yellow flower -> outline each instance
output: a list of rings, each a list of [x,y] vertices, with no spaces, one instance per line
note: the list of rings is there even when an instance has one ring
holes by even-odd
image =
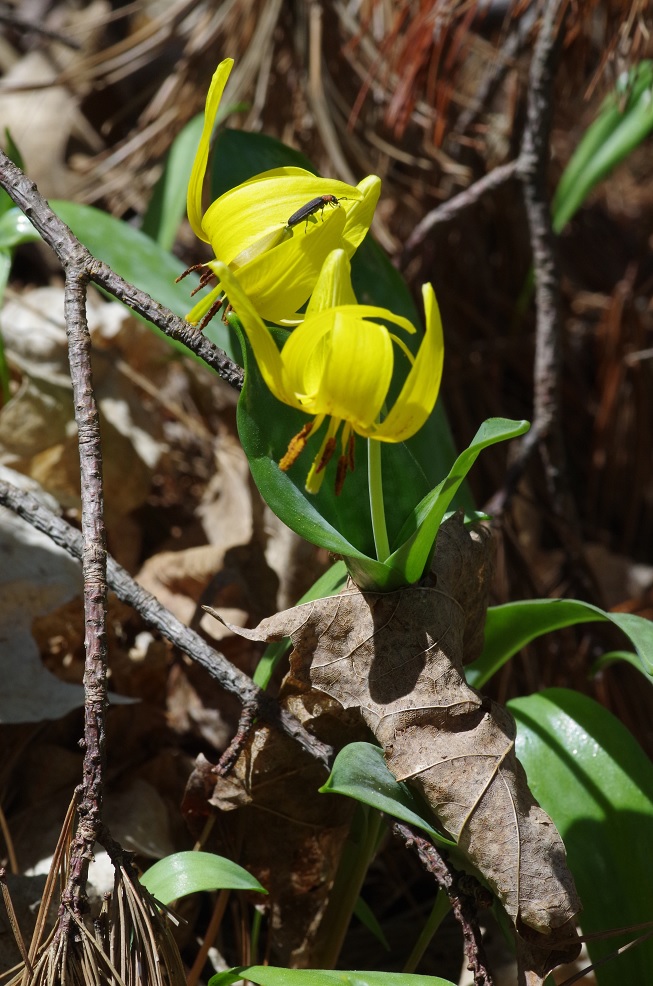
[[[328,420],[322,443],[309,472],[306,487],[309,492],[319,491],[325,468],[335,449],[337,433],[341,430],[341,450],[336,481],[337,493],[342,487],[347,470],[353,468],[353,433],[378,441],[401,442],[415,434],[431,414],[439,391],[443,360],[443,338],[440,314],[431,284],[422,287],[427,329],[415,358],[402,340],[381,321],[414,335],[416,329],[408,320],[380,307],[357,305],[351,284],[349,259],[343,250],[335,250],[327,258],[301,325],[291,333],[281,352],[237,278],[226,265],[218,263],[217,274],[247,334],[264,381],[277,399],[313,417],[293,439],[279,467],[285,471],[294,463],[309,438]],[[393,374],[395,345],[410,365],[398,398],[388,410],[385,406]]]
[[[209,153],[210,138],[224,88],[233,64],[233,59],[226,59],[217,67],[207,96],[204,127],[196,155],[188,188],[187,207],[191,227],[199,238],[210,244],[217,259],[205,265],[218,279],[218,285],[194,307],[187,317],[190,322],[198,322],[211,310],[224,290],[220,273],[222,263],[235,272],[240,285],[263,318],[273,322],[296,320],[298,310],[310,296],[326,257],[334,248],[341,247],[351,256],[369,229],[380,191],[380,179],[370,175],[355,187],[339,181],[320,178],[301,168],[287,167],[267,171],[223,194],[202,213],[202,193]],[[306,224],[303,220],[291,228],[287,224],[290,217],[312,200],[324,196],[328,200]]]

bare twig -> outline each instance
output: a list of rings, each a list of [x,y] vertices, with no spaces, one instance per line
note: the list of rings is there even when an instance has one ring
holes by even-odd
[[[243,707],[236,732],[230,744],[224,751],[214,769],[214,773],[219,777],[226,777],[234,767],[245,745],[257,718],[257,709],[255,704],[243,705]]]
[[[107,584],[121,600],[134,608],[147,623],[209,672],[214,679],[227,691],[236,695],[245,706],[255,705],[260,715],[296,741],[307,752],[328,767],[332,761],[333,750],[306,731],[296,718],[284,710],[280,710],[273,698],[258,688],[249,677],[235,667],[221,654],[209,646],[204,639],[176,618],[109,556],[107,567]],[[80,535],[63,520],[43,506],[31,495],[4,481],[0,481],[0,504],[9,508],[76,558],[82,558],[82,540]]]
[[[404,249],[404,255],[410,253],[422,243],[427,233],[435,226],[441,223],[449,221],[457,216],[459,212],[476,203],[483,195],[507,181],[516,175],[519,160],[514,160],[496,168],[450,199],[444,202],[431,211],[420,221],[411,235],[406,242]]]
[[[552,226],[546,184],[549,156],[549,144],[552,109],[552,94],[559,35],[556,26],[560,9],[565,0],[547,0],[538,35],[530,70],[527,116],[519,159],[518,173],[523,185],[523,192],[529,225],[535,276],[536,314],[536,351],[534,377],[534,418],[531,430],[522,443],[522,455],[527,456],[533,448],[545,438],[552,438],[558,444],[560,385],[560,352],[561,328],[559,282],[555,238]]]
[[[242,388],[243,370],[186,321],[180,318],[142,291],[119,276],[82,246],[69,229],[57,216],[39,193],[35,184],[0,151],[0,185],[29,219],[45,241],[53,250],[65,269],[74,258],[83,275],[159,328],[169,337],[181,343],[203,360],[231,385],[238,389]]]
[[[489,906],[492,897],[471,877],[460,873],[451,866],[429,840],[415,832],[410,826],[396,821],[392,826],[393,833],[400,838],[406,847],[415,851],[424,867],[435,879],[448,895],[454,914],[460,925],[463,934],[465,951],[468,961],[468,967],[474,976],[474,986],[492,986],[493,981],[489,972],[476,912],[478,906]],[[471,881],[478,890],[476,897],[467,891]]]
[[[103,513],[102,456],[98,410],[93,391],[91,364],[91,345],[85,309],[87,278],[84,273],[84,250],[71,251],[67,259],[64,303],[70,367],[80,460],[83,589],[85,624],[85,662],[84,685],[85,690],[84,755],[81,796],[78,806],[78,826],[71,847],[68,882],[62,897],[58,935],[67,939],[71,914],[81,919],[87,909],[86,882],[88,867],[101,826],[106,742],[105,719],[107,703],[106,578],[106,543]]]

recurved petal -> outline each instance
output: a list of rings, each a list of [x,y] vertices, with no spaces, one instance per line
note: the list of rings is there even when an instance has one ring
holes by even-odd
[[[234,63],[233,59],[227,58],[220,63],[213,76],[206,102],[203,130],[195,157],[187,193],[187,212],[191,227],[198,238],[208,242],[208,238],[205,234],[202,227],[202,193],[205,174],[208,160],[210,141],[215,120],[226,83]]]
[[[422,289],[426,320],[426,331],[413,365],[405,381],[397,400],[382,423],[370,431],[370,437],[380,440],[397,442],[405,440],[417,432],[431,414],[438,395],[442,372],[444,349],[442,326],[439,310],[433,289],[430,284],[425,284]]]

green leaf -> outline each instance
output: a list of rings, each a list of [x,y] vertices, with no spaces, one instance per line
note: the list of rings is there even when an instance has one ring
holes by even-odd
[[[390,544],[396,544],[400,533],[413,532],[416,519],[429,519],[428,550],[419,541],[409,559],[413,565],[407,569],[402,555],[392,556],[384,565],[376,560],[369,502],[366,440],[355,436],[355,470],[347,476],[341,496],[335,493],[335,461],[330,462],[319,494],[307,494],[304,485],[310,464],[320,448],[321,433],[311,436],[298,459],[286,473],[277,467],[292,438],[299,433],[308,418],[299,411],[278,401],[271,393],[262,377],[248,341],[234,315],[228,319],[239,332],[244,353],[245,382],[238,406],[239,435],[258,489],[272,510],[290,527],[307,540],[345,557],[347,567],[361,589],[390,591],[420,578],[433,545],[438,525],[481,448],[525,431],[528,424],[494,419],[481,428],[473,446],[457,460],[446,492],[436,491],[433,513],[419,508],[428,501],[430,480],[409,443],[383,443],[383,489]],[[287,329],[270,328],[280,348],[288,335]],[[461,462],[465,467],[455,471]]]
[[[611,651],[603,654],[594,662],[591,668],[591,674],[594,675],[613,664],[621,661],[629,664],[641,673],[646,675],[647,680],[652,684],[652,679],[644,670],[641,662],[635,653],[624,651]]]
[[[457,457],[447,477],[420,502],[404,525],[398,536],[399,547],[392,553],[387,563],[404,573],[407,583],[414,583],[421,578],[432,556],[438,530],[455,494],[481,451],[489,446],[524,434],[530,426],[527,421],[515,421],[499,418],[485,420],[469,447]]]
[[[186,196],[196,150],[200,140],[205,115],[199,114],[190,120],[176,137],[170,149],[162,175],[155,186],[141,225],[142,232],[155,241],[166,251],[172,250],[181,223],[186,213]]]
[[[266,894],[265,888],[246,870],[230,860],[211,853],[188,851],[176,853],[158,861],[141,876],[140,881],[155,898],[166,905],[179,898],[195,892],[225,889],[256,891]]]
[[[580,693],[563,689],[552,689],[507,703],[517,722],[516,752],[527,772],[529,785],[536,799],[553,819],[562,836],[583,906],[580,918],[583,933],[591,934],[651,920],[651,877],[647,861],[653,841],[653,766],[626,727],[602,706]],[[649,940],[601,966],[596,972],[598,986],[619,986],[648,983],[653,963],[653,941]],[[615,938],[588,941],[588,949],[594,962],[637,936],[636,932]]]
[[[296,605],[336,595],[346,583],[347,575],[346,565],[340,561],[333,564],[326,572],[322,574],[305,594],[297,601]],[[266,688],[275,669],[290,647],[290,641],[288,637],[269,645],[264,652],[256,668],[253,678],[254,683],[261,688]]]
[[[319,792],[341,794],[363,803],[421,829],[441,845],[451,847],[456,845],[433,827],[432,820],[428,811],[419,801],[409,786],[402,782],[398,782],[387,766],[382,750],[373,744],[357,742],[345,746],[337,755],[330,775]]]
[[[381,926],[373,912],[367,903],[359,896],[353,912],[358,919],[387,951],[391,950],[390,946]]]
[[[653,675],[653,623],[634,614],[607,612],[591,604],[576,600],[556,599],[541,599],[516,602],[489,608],[486,621],[484,647],[481,657],[466,668],[466,676],[469,683],[480,689],[511,657],[532,640],[548,632],[581,623],[611,621],[628,636],[636,650],[643,669],[647,675]]]
[[[561,178],[552,203],[553,227],[556,232],[560,232],[578,209],[595,185],[600,181],[637,146],[643,141],[653,128],[653,61],[644,61],[633,68],[618,85],[617,90],[606,98],[596,120],[588,128],[568,164]]]
[[[300,167],[316,175],[317,172],[309,160],[300,152],[267,135],[226,128],[219,131],[214,142],[212,160],[210,168],[212,201],[231,189],[268,170],[281,167]]]
[[[450,981],[442,978],[423,975],[373,971],[318,970],[277,968],[269,966],[251,966],[232,969],[214,976],[209,981],[209,986],[229,986],[241,979],[255,983],[259,986],[456,986]]]
[[[11,207],[0,216],[0,249],[10,249],[22,243],[38,241],[41,237],[27,217],[16,207]]]

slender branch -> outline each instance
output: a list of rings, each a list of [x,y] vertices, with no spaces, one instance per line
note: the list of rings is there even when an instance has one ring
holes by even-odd
[[[493,986],[493,981],[487,966],[487,960],[476,913],[477,907],[488,907],[491,903],[491,896],[474,878],[459,872],[452,867],[429,840],[416,832],[409,826],[396,821],[392,826],[393,833],[402,840],[406,847],[415,851],[425,869],[433,876],[449,897],[454,914],[460,925],[463,934],[465,951],[468,961],[468,967],[474,976],[474,986]]]
[[[27,217],[66,268],[73,259],[85,276],[163,331],[168,337],[181,343],[203,360],[231,385],[238,389],[242,388],[243,370],[221,350],[215,346],[195,328],[136,287],[120,277],[79,243],[68,227],[59,219],[39,192],[35,184],[0,150],[0,185]]]
[[[502,165],[498,166],[468,187],[450,199],[442,203],[428,213],[417,225],[404,246],[404,257],[420,246],[428,232],[438,224],[450,221],[456,217],[461,211],[476,203],[485,193],[498,187],[516,175],[519,161],[514,160]]]
[[[71,845],[68,883],[62,895],[57,936],[65,940],[68,936],[70,920],[75,916],[80,919],[88,908],[86,882],[89,864],[102,822],[103,784],[106,759],[107,655],[106,618],[106,539],[103,513],[102,454],[98,410],[93,390],[90,335],[86,318],[86,288],[88,280],[83,271],[83,257],[73,252],[67,261],[64,304],[70,368],[80,461],[83,590],[85,627],[84,718],[84,756],[77,829]]]
[[[245,706],[254,705],[262,717],[296,741],[305,751],[329,768],[333,758],[333,750],[310,734],[291,713],[280,709],[274,699],[256,686],[249,677],[232,665],[223,655],[211,648],[201,636],[180,621],[153,596],[130,577],[128,573],[109,556],[107,566],[107,583],[120,599],[139,613],[145,622],[209,672],[214,679],[227,691],[237,696]],[[0,481],[0,504],[9,508],[35,528],[48,536],[75,558],[82,559],[82,539],[79,533],[62,519],[40,504],[36,498],[7,482]]]
[[[522,446],[525,453],[546,438],[558,438],[553,434],[559,423],[561,336],[560,296],[555,234],[552,227],[547,187],[553,87],[558,48],[558,32],[556,28],[559,12],[565,0],[547,0],[541,22],[530,70],[526,122],[519,159],[518,173],[523,185],[523,193],[529,225],[535,276],[536,318],[536,349],[534,375],[534,416],[533,425]]]

